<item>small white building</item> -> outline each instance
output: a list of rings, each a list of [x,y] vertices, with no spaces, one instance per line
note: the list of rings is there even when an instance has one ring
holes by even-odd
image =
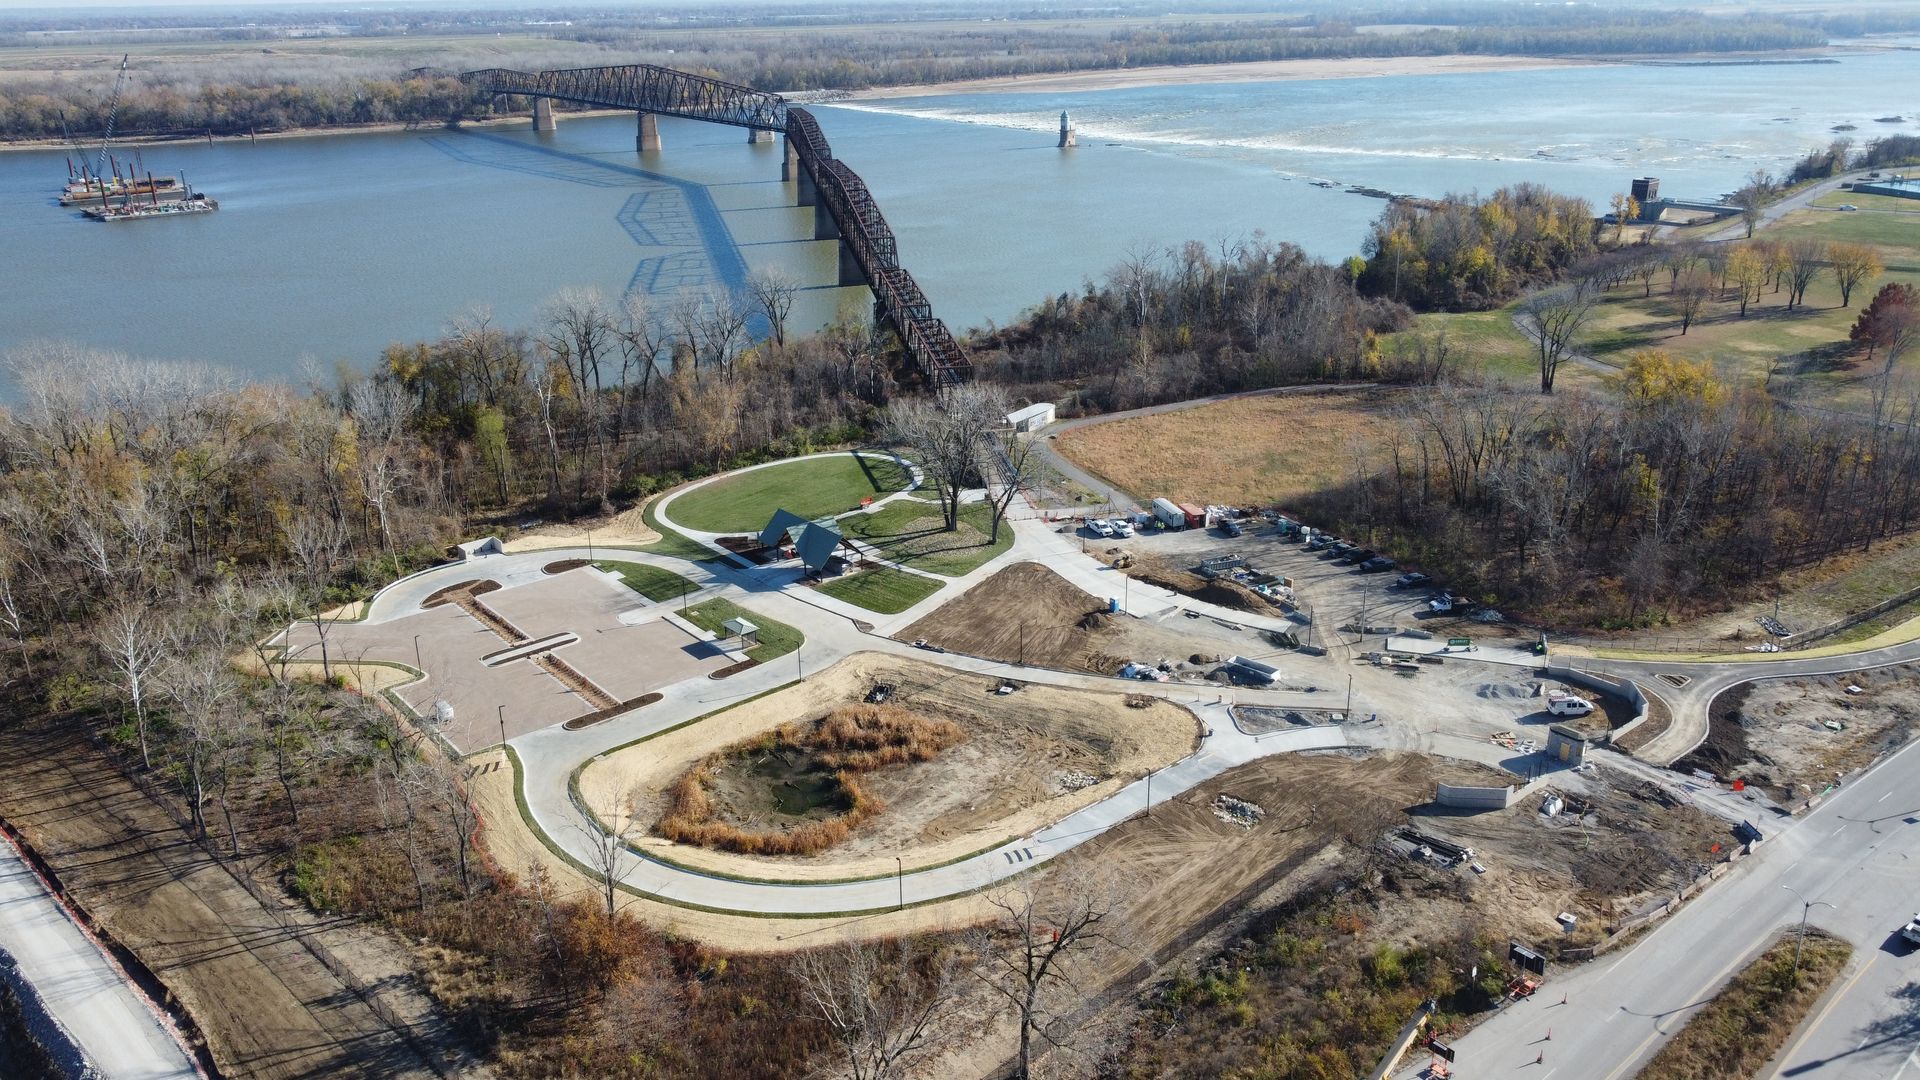
[[[1050,402],[1041,402],[1024,407],[1006,415],[1006,422],[1016,433],[1029,433],[1047,427],[1055,421],[1055,405]]]

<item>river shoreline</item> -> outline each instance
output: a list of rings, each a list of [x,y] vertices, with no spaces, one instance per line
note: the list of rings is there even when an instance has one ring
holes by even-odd
[[[453,125],[418,122],[387,122],[317,128],[299,128],[249,135],[215,135],[211,140],[204,134],[166,136],[154,135],[114,139],[114,146],[151,147],[214,143],[231,143],[387,133],[499,128],[530,124],[530,114],[521,114],[462,121]],[[77,148],[69,141],[57,138],[0,142],[0,152],[64,150],[84,151],[90,156],[98,151],[87,144]],[[621,115],[630,110],[606,109],[557,112],[559,119],[582,119]]]

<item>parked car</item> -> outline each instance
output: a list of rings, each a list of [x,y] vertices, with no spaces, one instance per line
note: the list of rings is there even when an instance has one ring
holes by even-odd
[[[1332,536],[1322,533],[1314,536],[1306,542],[1305,549],[1309,551],[1320,551],[1326,549],[1336,542]]]
[[[1392,586],[1398,588],[1409,588],[1428,583],[1430,579],[1428,575],[1418,572],[1407,572],[1396,579]]]
[[[1110,538],[1116,535],[1113,526],[1104,519],[1090,519],[1087,524],[1088,530],[1097,537]]]
[[[1920,913],[1916,913],[1913,919],[1907,922],[1901,931],[1901,936],[1906,943],[1912,946],[1920,947]]]
[[[1355,545],[1342,541],[1338,541],[1326,548],[1324,552],[1337,561],[1341,559],[1348,553],[1356,549]]]
[[[1447,593],[1442,593],[1428,600],[1427,607],[1435,613],[1447,613],[1453,610],[1455,603],[1454,597]]]
[[[1134,528],[1131,522],[1124,518],[1109,519],[1109,524],[1113,531],[1113,535],[1119,538],[1129,538],[1134,536]]]
[[[1857,205],[1847,204],[1842,204],[1837,209],[1843,212],[1854,212],[1858,210]]]
[[[1231,519],[1226,519],[1220,522],[1219,529],[1224,535],[1231,538],[1237,538],[1243,535],[1244,529],[1238,522]]]
[[[1398,566],[1393,559],[1377,556],[1360,563],[1361,572],[1373,573],[1392,569]]]
[[[1377,557],[1376,553],[1370,549],[1358,548],[1343,554],[1340,561],[1350,564],[1357,565]]]

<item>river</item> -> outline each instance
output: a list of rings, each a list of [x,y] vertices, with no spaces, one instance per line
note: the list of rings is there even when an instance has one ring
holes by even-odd
[[[1847,124],[1856,140],[1917,128],[1878,120],[1911,110],[1911,54],[1859,52],[1826,64],[1677,66],[1601,65],[1481,73],[1153,87],[1081,92],[948,94],[817,107],[833,149],[867,179],[899,237],[902,260],[955,329],[1008,321],[1047,294],[1078,289],[1135,249],[1264,234],[1334,260],[1355,252],[1382,202],[1344,189],[1352,184],[1429,197],[1531,180],[1603,204],[1637,175],[1658,175],[1667,195],[1710,197],[1732,189],[1754,168],[1779,169]],[[462,312],[485,310],[498,326],[529,327],[554,291],[578,285],[664,307],[677,292],[738,285],[754,269],[776,268],[803,285],[795,325],[818,327],[865,292],[835,287],[833,243],[812,241],[811,216],[779,181],[780,146],[747,143],[738,129],[662,120],[663,153],[635,155],[630,117],[562,118],[557,134],[536,134],[519,124],[465,130],[376,133],[143,148],[145,167],[182,174],[220,200],[220,213],[181,219],[105,224],[82,220],[49,197],[66,171],[61,152],[1,153],[0,350],[47,338],[78,341],[146,356],[214,361],[253,378],[325,379],[337,364],[368,365],[388,343],[431,337]],[[1081,145],[1064,153],[1053,146],[1061,109],[1074,116]]]

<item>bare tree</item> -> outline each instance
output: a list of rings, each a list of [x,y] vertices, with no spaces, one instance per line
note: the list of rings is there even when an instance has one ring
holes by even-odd
[[[747,290],[753,302],[768,320],[769,332],[776,347],[784,349],[786,342],[786,324],[795,300],[797,285],[788,275],[776,269],[762,269],[750,275],[747,282]]]
[[[151,769],[150,732],[151,701],[157,676],[175,648],[175,627],[164,614],[164,606],[139,601],[122,601],[95,624],[94,640],[118,679],[120,687],[133,705],[136,735],[144,766]]]
[[[240,729],[235,720],[245,714],[234,707],[238,692],[224,654],[214,648],[198,648],[168,663],[165,675],[166,691],[173,703],[176,732],[170,743],[182,787],[188,800],[193,830],[200,840],[208,837],[204,805],[212,792],[225,792],[226,772]],[[231,835],[231,815],[227,816]]]
[[[475,835],[480,823],[478,811],[469,796],[465,786],[466,767],[460,762],[437,755],[425,762],[427,777],[432,786],[434,796],[443,806],[449,831],[454,844],[456,870],[463,898],[471,903],[475,892],[471,865]]]
[[[946,531],[957,531],[962,491],[979,485],[982,444],[994,427],[1004,421],[1004,408],[996,412],[996,402],[1003,402],[997,391],[974,384],[966,384],[947,391],[941,399],[921,398],[894,402],[888,409],[886,427],[888,437],[906,448],[911,459],[932,482],[940,498]]]
[[[844,1068],[835,1071],[853,1080],[889,1080],[906,1074],[927,1057],[938,1025],[958,998],[956,953],[951,948],[850,943],[798,955],[791,968],[806,1001],[828,1027],[840,1051]]]
[[[1024,876],[1006,890],[987,898],[999,914],[983,947],[988,982],[1009,1001],[1020,1022],[1020,1039],[1015,1076],[1022,1080],[1031,1078],[1035,1036],[1052,1047],[1068,1046],[1071,1036],[1067,1005],[1053,1000],[1061,988],[1073,992],[1076,1005],[1082,992],[1072,975],[1073,960],[1094,946],[1110,940],[1106,925],[1114,910],[1109,888],[1091,878],[1057,875],[1045,882]]]
[[[1519,312],[1523,324],[1536,342],[1542,393],[1552,393],[1558,368],[1573,350],[1576,338],[1590,317],[1600,297],[1598,287],[1588,279],[1576,278],[1566,284],[1534,293],[1520,303]]]
[[[334,622],[338,621],[337,608],[327,603],[326,588],[332,579],[335,567],[345,551],[347,539],[345,531],[337,521],[324,515],[304,514],[291,519],[286,528],[286,547],[300,569],[301,599],[306,608],[306,621],[311,625],[320,649],[324,679],[331,679],[332,675],[328,636]]]
[[[1713,289],[1709,275],[1701,270],[1689,269],[1675,280],[1670,290],[1674,307],[1681,319],[1681,336],[1685,335],[1704,309],[1711,297]]]
[[[574,827],[583,837],[589,847],[589,866],[599,878],[606,917],[610,922],[618,913],[618,883],[638,860],[630,846],[632,838],[638,827],[629,807],[616,804],[596,809],[597,821],[574,823]]]

